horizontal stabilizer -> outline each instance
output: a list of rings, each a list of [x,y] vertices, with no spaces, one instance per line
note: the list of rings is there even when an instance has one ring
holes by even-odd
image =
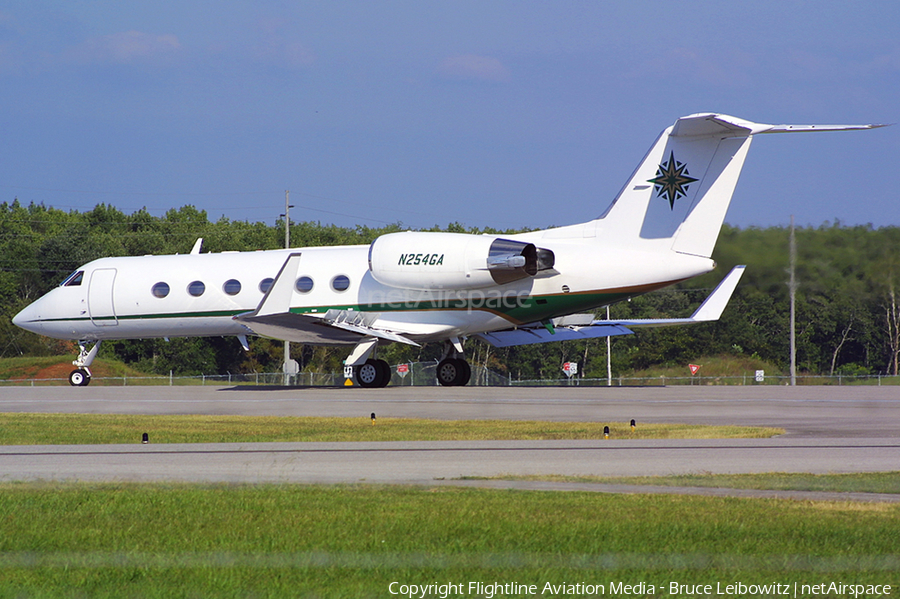
[[[539,322],[519,328],[478,334],[477,337],[496,347],[504,347],[573,340],[582,340],[632,334],[632,329],[692,324],[718,320],[731,297],[746,267],[742,265],[733,268],[701,305],[689,318],[661,319],[603,320],[594,320],[582,325],[584,315],[578,314],[553,320],[554,327],[552,331]]]
[[[865,130],[889,126],[888,124],[840,125],[774,125],[762,123],[756,123],[728,115],[711,113],[699,113],[677,119],[670,136],[679,137],[714,136],[719,137],[740,137],[758,134],[798,132]]]

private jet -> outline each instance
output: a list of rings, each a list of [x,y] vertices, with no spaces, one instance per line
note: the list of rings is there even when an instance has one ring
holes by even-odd
[[[86,386],[91,380],[90,366],[103,340],[235,335],[246,349],[250,334],[299,343],[348,346],[346,365],[361,388],[385,387],[392,376],[387,362],[376,357],[379,345],[442,342],[444,351],[436,369],[438,382],[449,387],[468,384],[471,370],[464,353],[464,342],[472,337],[500,347],[631,334],[635,328],[679,325],[718,320],[745,269],[735,267],[689,318],[638,320],[597,320],[590,311],[713,271],[712,253],[753,137],[764,134],[872,129],[883,125],[775,125],[756,123],[722,114],[700,113],[681,118],[663,131],[608,209],[598,218],[579,224],[514,235],[478,235],[442,232],[399,232],[382,235],[369,245],[300,248],[249,252],[202,253],[200,239],[190,254],[102,258],[79,267],[58,286],[17,314],[12,321],[19,327],[45,336],[78,341],[80,351],[68,380],[74,386]]]

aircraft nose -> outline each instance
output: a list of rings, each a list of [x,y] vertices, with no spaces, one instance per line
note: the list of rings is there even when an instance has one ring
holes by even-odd
[[[41,324],[36,306],[37,301],[25,307],[12,318],[12,323],[16,326],[34,333],[41,333]]]

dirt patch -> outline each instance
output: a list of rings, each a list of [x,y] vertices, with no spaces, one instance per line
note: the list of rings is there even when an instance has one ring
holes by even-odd
[[[69,375],[76,367],[71,364],[71,361],[65,361],[53,365],[42,367],[35,367],[22,374],[10,378],[10,380],[28,380],[32,379],[39,380],[67,380]],[[103,364],[98,359],[90,368],[92,375],[96,377],[105,377],[116,376],[108,366]]]
[[[27,378],[43,380],[52,379],[68,379],[69,374],[76,368],[69,363],[60,363],[55,365],[43,368],[38,370],[29,376],[23,377],[21,378]]]

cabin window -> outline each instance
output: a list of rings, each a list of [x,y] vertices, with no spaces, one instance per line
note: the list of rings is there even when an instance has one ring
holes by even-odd
[[[69,275],[63,282],[60,286],[80,286],[83,280],[84,275],[84,271],[76,271]]]
[[[333,278],[331,283],[332,287],[335,291],[342,292],[347,290],[350,285],[350,281],[348,277],[344,275],[339,275]]]
[[[154,284],[151,290],[152,295],[158,298],[164,298],[170,293],[170,288],[168,284],[164,282],[159,282]]]
[[[198,297],[202,295],[205,291],[205,284],[200,281],[193,281],[188,286],[188,292],[191,296]]]
[[[308,276],[302,276],[296,280],[295,285],[298,292],[303,293],[307,293],[313,289],[314,283],[312,279]]]
[[[232,296],[236,295],[240,292],[242,287],[240,282],[234,279],[230,279],[224,283],[223,287],[223,291],[228,295]]]
[[[260,292],[265,293],[270,289],[274,282],[274,278],[264,278],[259,284],[259,288]]]

